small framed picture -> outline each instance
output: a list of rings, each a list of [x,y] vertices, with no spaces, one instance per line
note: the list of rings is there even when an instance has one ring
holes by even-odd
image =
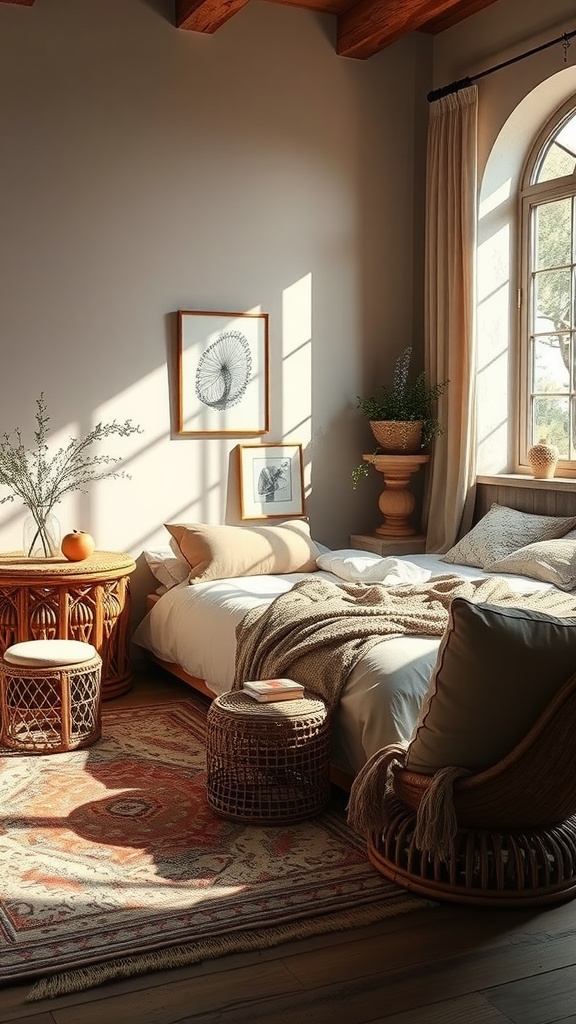
[[[241,518],[245,519],[294,517],[304,515],[304,491],[302,449],[301,444],[274,444],[270,445],[239,445]]]
[[[176,432],[178,436],[195,436],[203,434],[238,436],[264,434],[269,428],[268,364],[269,358],[268,313],[212,312],[178,310],[178,325],[177,375],[178,379]]]

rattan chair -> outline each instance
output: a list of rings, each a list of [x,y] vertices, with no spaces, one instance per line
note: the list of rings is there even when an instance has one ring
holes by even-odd
[[[520,906],[560,902],[576,896],[576,674],[564,684],[521,742],[505,757],[487,770],[473,774],[444,769],[432,777],[405,770],[400,752],[390,760],[388,790],[385,799],[385,828],[368,831],[368,858],[383,875],[406,888],[431,898],[469,904]],[[421,838],[434,833],[434,814],[445,817],[447,801],[453,814],[453,827],[439,845]],[[448,784],[441,800],[431,799],[440,779]],[[422,825],[426,815],[431,829]]]

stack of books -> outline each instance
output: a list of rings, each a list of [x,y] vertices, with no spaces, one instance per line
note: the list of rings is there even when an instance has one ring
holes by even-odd
[[[247,681],[243,683],[243,691],[258,702],[270,702],[294,699],[301,699],[304,695],[304,687],[299,683],[289,679],[281,678],[277,679],[273,679],[254,681]]]

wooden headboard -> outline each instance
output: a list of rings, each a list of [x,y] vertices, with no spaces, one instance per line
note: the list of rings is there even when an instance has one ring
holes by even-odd
[[[473,520],[475,524],[486,513],[494,502],[526,512],[543,515],[576,516],[576,480],[558,479],[544,481],[510,474],[497,479],[493,477],[478,477]]]

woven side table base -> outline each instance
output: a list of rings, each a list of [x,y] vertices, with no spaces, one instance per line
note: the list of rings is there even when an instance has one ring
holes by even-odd
[[[102,660],[90,644],[54,640],[26,642],[9,647],[0,663],[0,707],[1,725],[0,742],[8,748],[25,753],[42,754],[64,752],[88,746],[95,742],[101,736],[101,682]],[[23,647],[32,652],[37,648],[47,649],[50,644],[69,644],[77,651],[71,656],[77,660],[67,664],[51,663],[50,658],[42,665],[40,652],[36,664],[20,664],[9,660],[12,653]],[[77,650],[85,647],[87,658],[79,662]]]
[[[210,808],[224,817],[241,821],[256,821],[269,823],[295,821],[316,815],[326,807],[330,792],[328,772],[329,756],[329,733],[327,708],[320,699],[306,698],[261,704],[239,690],[218,696],[209,707],[207,718],[206,755],[207,761],[207,798]]]
[[[368,845],[368,858],[384,877],[410,890],[433,899],[471,905],[514,907],[560,903],[576,896],[576,814],[555,826],[520,831],[459,829],[455,838],[452,855],[446,861],[419,851],[414,842],[415,814],[398,800],[391,804],[389,822],[383,835],[370,835]]]

